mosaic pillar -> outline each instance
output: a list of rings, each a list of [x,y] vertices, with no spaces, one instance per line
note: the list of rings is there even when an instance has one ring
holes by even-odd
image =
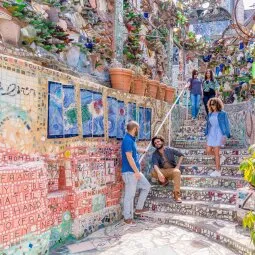
[[[173,79],[173,74],[172,76],[173,68],[173,30],[171,27],[169,30],[169,35],[167,45],[168,61],[167,72],[167,76],[169,80],[171,85],[172,85]]]
[[[123,0],[116,0],[115,3],[115,9],[114,28],[114,46],[115,56],[116,60],[122,63],[123,57],[123,40],[124,36],[123,35],[124,31],[123,14]]]

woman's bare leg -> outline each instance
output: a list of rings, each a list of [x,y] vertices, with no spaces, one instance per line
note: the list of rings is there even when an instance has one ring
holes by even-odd
[[[214,148],[209,146],[207,146],[206,149],[206,154],[209,155],[215,155],[214,150]]]
[[[220,147],[214,147],[214,153],[215,157],[216,169],[218,171],[220,171]]]

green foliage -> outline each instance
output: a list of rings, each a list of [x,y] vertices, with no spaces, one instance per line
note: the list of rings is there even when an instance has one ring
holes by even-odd
[[[251,185],[255,186],[255,144],[254,144],[250,146],[248,150],[249,154],[250,154],[248,158],[244,159],[241,163],[239,168],[242,173],[243,171],[244,175],[244,179],[250,183]],[[243,219],[243,226],[244,228],[248,228],[250,231],[250,236],[253,243],[255,246],[255,225],[254,227],[255,221],[255,215],[253,211],[251,211],[247,213]]]
[[[25,40],[21,43],[25,44],[31,44],[33,41],[37,45],[44,48],[45,50],[58,53],[64,50],[69,43],[68,39],[68,35],[59,27],[54,23],[45,19],[44,17],[32,11],[28,8],[27,4],[22,1],[24,0],[16,0],[16,2],[4,2],[3,7],[7,9],[13,16],[31,25],[35,28],[37,34],[36,38],[31,38],[31,40]],[[56,7],[57,3],[59,4],[58,0],[47,0],[43,2],[52,6],[52,5]],[[52,39],[57,39],[55,44]]]
[[[248,182],[255,186],[255,153],[254,151],[255,145],[252,145],[248,150],[250,154],[250,156],[242,161],[239,167],[240,171],[244,173],[244,179]]]

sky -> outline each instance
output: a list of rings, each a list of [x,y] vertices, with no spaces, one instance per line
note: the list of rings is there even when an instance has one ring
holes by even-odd
[[[246,9],[251,9],[251,7],[249,7],[255,4],[255,0],[243,0],[245,10]]]

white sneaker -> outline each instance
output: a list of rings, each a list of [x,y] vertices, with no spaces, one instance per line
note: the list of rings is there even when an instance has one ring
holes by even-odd
[[[216,170],[214,171],[210,174],[210,177],[220,177],[221,176],[221,172]]]

